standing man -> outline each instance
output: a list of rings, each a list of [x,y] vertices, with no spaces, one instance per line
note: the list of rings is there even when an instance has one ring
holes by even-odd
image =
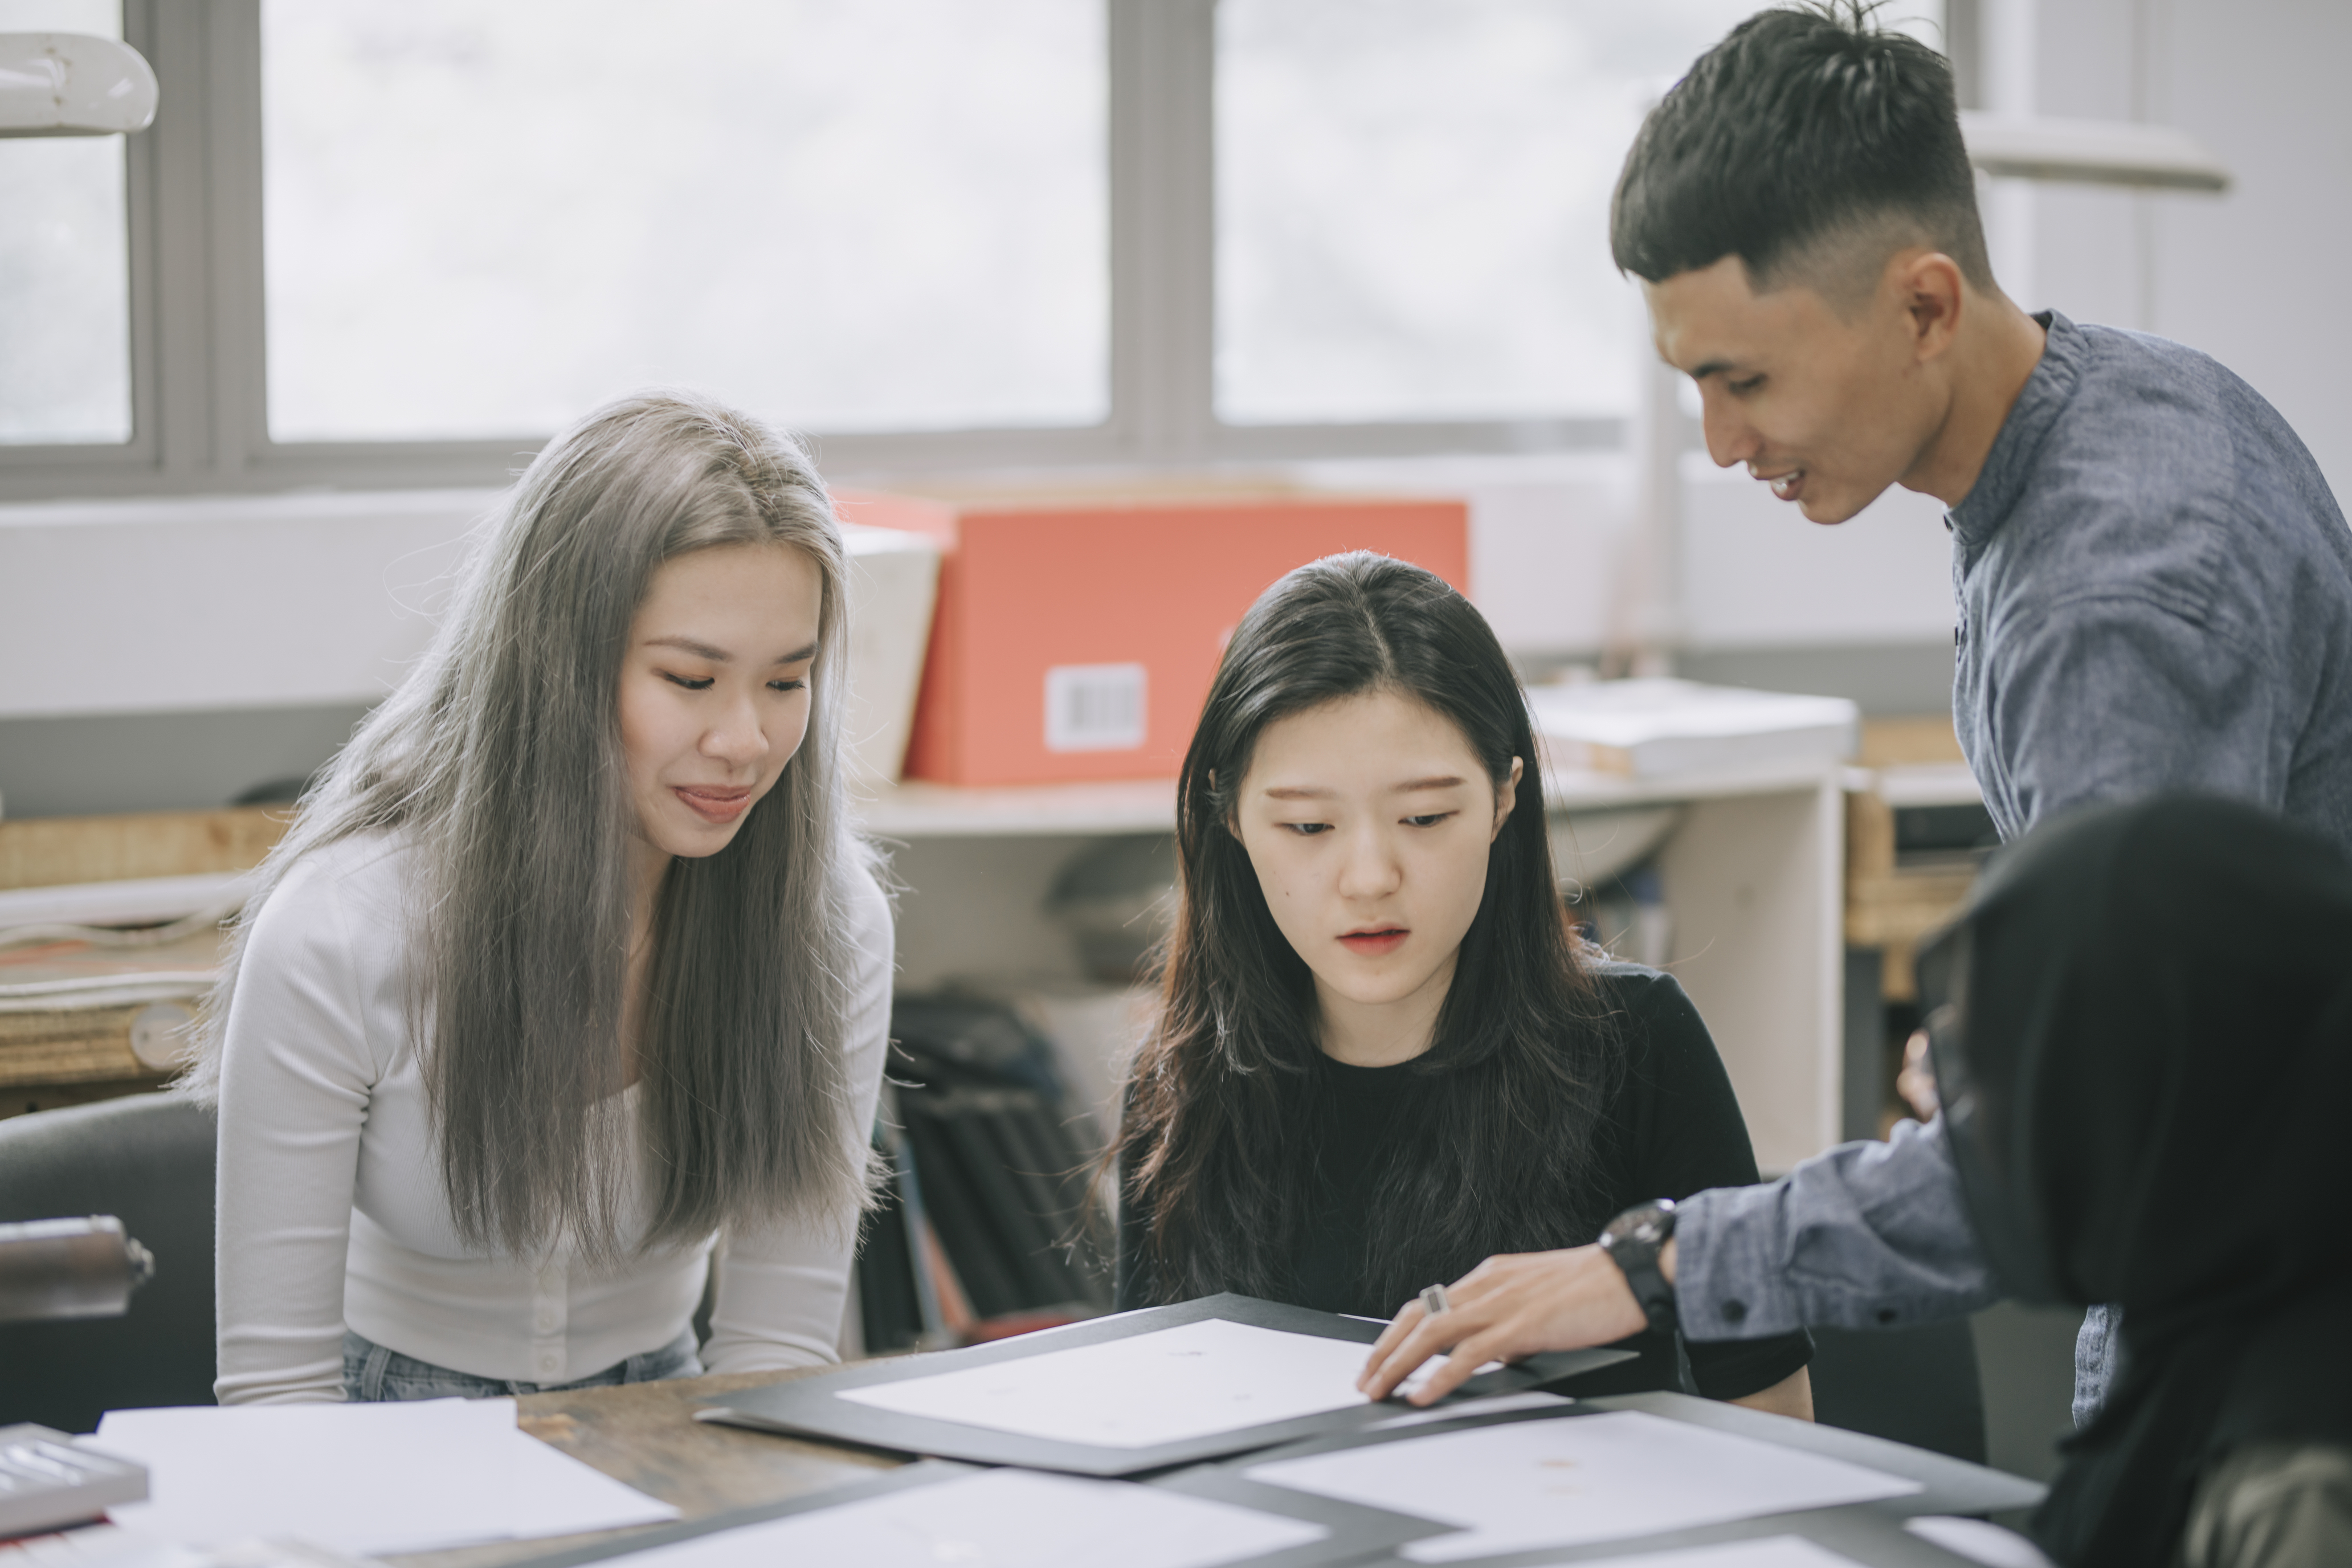
[[[1948,62],[1918,42],[1828,8],[1766,11],[1737,27],[1653,111],[1628,157],[1612,214],[1615,260],[1643,281],[1659,353],[1698,384],[1710,456],[1747,468],[1815,523],[1843,522],[1895,483],[1946,502],[1960,614],[1954,714],[1958,737],[2004,839],[2065,806],[2181,788],[2266,805],[2352,848],[2352,533],[2303,443],[2259,394],[2208,356],[2161,339],[2025,312],[2000,292],[1990,270]],[[1433,1401],[1489,1359],[1612,1342],[1665,1316],[1698,1340],[1784,1333],[1802,1325],[1891,1326],[1964,1314],[1994,1300],[1939,1121],[1821,1154],[1780,1181],[1621,1215],[1601,1246],[1489,1260],[1450,1289],[1452,1310],[1435,1321],[1407,1306],[1377,1348],[1364,1386],[1381,1396],[1433,1352],[1464,1347],[1418,1398]],[[2094,1309],[2077,1345],[2076,1421],[2095,1418],[2117,1361],[2107,1311]]]

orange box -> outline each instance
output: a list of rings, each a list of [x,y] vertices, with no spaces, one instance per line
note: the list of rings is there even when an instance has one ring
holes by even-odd
[[[837,496],[845,521],[929,533],[943,546],[938,600],[907,761],[906,776],[957,784],[985,785],[1169,777],[1177,773],[1225,642],[1249,605],[1283,573],[1328,553],[1369,548],[1423,565],[1467,592],[1467,506],[1460,500],[1263,493],[1247,495],[1137,495],[1096,499],[944,500],[896,494]]]

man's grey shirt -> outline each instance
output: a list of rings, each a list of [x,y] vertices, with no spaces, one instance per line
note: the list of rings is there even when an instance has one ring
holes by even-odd
[[[2267,805],[2352,848],[2352,533],[2309,453],[2278,414],[2246,384],[2202,353],[2143,334],[2074,323],[2053,312],[2042,357],[2011,409],[1970,492],[1949,515],[1959,616],[1953,713],[1958,735],[2003,839],[2070,805],[2179,789],[2200,789]],[[1990,1303],[2000,1293],[1977,1252],[1940,1120],[1899,1128],[1891,1142],[1845,1144],[1762,1186],[1703,1192],[1684,1205],[1677,1224],[1677,1303],[1685,1331],[1698,1340],[1780,1333],[1801,1324],[1892,1326],[1959,1315]],[[2113,1372],[2108,1314],[2095,1309],[2077,1344],[2076,1420],[2094,1413]]]

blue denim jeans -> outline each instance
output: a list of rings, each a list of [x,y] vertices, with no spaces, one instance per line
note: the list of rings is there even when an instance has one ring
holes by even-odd
[[[478,1376],[406,1356],[347,1330],[343,1341],[345,1398],[353,1402],[406,1401],[450,1397],[492,1397],[699,1376],[703,1371],[691,1329],[663,1348],[629,1357],[589,1376],[565,1383],[548,1384]]]

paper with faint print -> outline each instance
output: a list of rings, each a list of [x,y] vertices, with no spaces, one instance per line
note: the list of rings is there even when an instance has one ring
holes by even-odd
[[[1615,1563],[1642,1568],[1863,1568],[1853,1559],[1797,1536],[1776,1536],[1643,1554],[1638,1557],[1585,1560],[1596,1563]]]
[[[1113,1561],[1121,1568],[1210,1568],[1317,1542],[1330,1532],[1311,1522],[1131,1483],[1002,1468],[707,1535],[632,1554],[629,1568],[939,1568],[941,1563],[991,1568],[1098,1568]]]
[[[493,1541],[564,1534],[675,1520],[678,1510],[601,1473],[518,1429],[513,1399],[179,1407],[109,1413],[90,1444],[147,1466],[151,1498],[110,1510],[110,1519],[139,1532],[190,1547],[215,1548],[252,1538],[297,1538],[341,1552],[376,1556]]]
[[[1050,1440],[1118,1447],[1156,1447],[1361,1405],[1366,1398],[1354,1385],[1369,1353],[1365,1344],[1212,1319],[1160,1331],[944,1373],[838,1391],[840,1398],[896,1413]],[[1419,1371],[1405,1391],[1417,1387],[1444,1362],[1441,1356]]]
[[[1453,1524],[1459,1532],[1412,1542],[1399,1549],[1410,1560],[1432,1563],[1632,1537],[1737,1520],[1909,1495],[1924,1489],[1919,1483],[1815,1454],[1638,1412],[1609,1413],[1486,1427],[1271,1462],[1248,1468],[1248,1479]]]

